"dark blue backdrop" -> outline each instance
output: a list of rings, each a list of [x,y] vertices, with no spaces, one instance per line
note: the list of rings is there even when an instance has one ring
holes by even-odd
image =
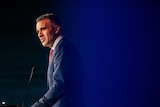
[[[1,22],[1,43],[0,47],[1,49],[0,58],[1,56],[0,65],[1,69],[0,74],[0,82],[1,86],[0,91],[0,100],[7,100],[8,103],[20,105],[23,100],[30,71],[34,64],[37,68],[29,90],[28,98],[26,104],[28,106],[42,96],[46,90],[46,79],[47,59],[48,49],[42,47],[37,38],[34,30],[35,18],[40,15],[46,12],[53,12],[60,17],[63,25],[62,27],[64,34],[79,50],[83,57],[86,67],[84,89],[85,107],[159,107],[160,93],[160,81],[159,77],[160,66],[159,68],[160,60],[160,45],[159,41],[160,27],[160,2],[155,0],[144,0],[124,1],[115,0],[111,1],[93,0],[77,0],[79,1],[70,0],[66,1],[58,0],[53,1],[40,1],[39,3],[33,2],[21,3],[5,3],[6,6],[10,7],[7,13],[3,12],[4,8],[1,9],[2,13]]]

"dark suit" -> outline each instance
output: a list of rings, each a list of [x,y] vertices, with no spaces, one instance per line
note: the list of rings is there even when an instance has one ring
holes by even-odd
[[[83,101],[82,94],[82,88],[81,84],[83,84],[83,81],[78,78],[81,78],[82,80],[82,68],[84,67],[80,66],[82,67],[78,67],[83,64],[79,59],[80,59],[80,56],[76,56],[78,55],[76,50],[73,47],[66,39],[62,38],[58,43],[54,50],[50,64],[48,65],[47,78],[48,85],[49,89],[48,90],[42,98],[30,107],[82,107],[81,104],[83,104],[82,99]]]

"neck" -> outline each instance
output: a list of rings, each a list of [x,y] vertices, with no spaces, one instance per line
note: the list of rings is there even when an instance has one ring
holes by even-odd
[[[55,36],[49,48],[52,48],[55,41],[60,35],[61,37],[61,33],[60,33],[56,35]]]

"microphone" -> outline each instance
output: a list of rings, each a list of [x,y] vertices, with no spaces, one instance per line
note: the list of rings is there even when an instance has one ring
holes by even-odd
[[[29,79],[26,92],[22,105],[22,107],[26,106],[25,105],[25,104],[27,97],[30,84],[33,74],[35,70],[35,69],[34,65],[31,70],[30,78]]]

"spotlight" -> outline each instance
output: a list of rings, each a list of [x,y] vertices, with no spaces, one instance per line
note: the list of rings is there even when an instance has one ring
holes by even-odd
[[[1,101],[1,106],[5,106],[4,107],[7,105],[7,102],[4,100]]]

